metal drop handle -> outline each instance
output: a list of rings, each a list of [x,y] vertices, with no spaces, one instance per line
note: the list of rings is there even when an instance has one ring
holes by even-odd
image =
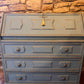
[[[43,18],[42,22],[42,26],[45,26],[45,19]]]

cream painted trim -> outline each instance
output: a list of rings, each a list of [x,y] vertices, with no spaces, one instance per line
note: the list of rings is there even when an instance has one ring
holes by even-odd
[[[84,40],[1,40],[1,42],[49,42],[47,43],[52,42],[62,42],[60,43],[67,42],[78,42],[79,43],[84,42]]]
[[[66,36],[71,36],[69,37],[74,36],[84,36],[84,34],[16,34],[18,35],[14,34],[6,34],[2,33],[1,36],[40,36],[38,37],[43,36],[63,36],[61,37]]]

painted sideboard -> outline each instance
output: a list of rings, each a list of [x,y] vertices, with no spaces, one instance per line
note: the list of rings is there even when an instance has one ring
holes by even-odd
[[[83,19],[82,14],[11,14],[7,13],[3,15],[3,22],[2,26],[1,39],[2,55],[3,65],[5,77],[5,84],[79,84],[81,72],[83,58],[84,42],[84,36]]]

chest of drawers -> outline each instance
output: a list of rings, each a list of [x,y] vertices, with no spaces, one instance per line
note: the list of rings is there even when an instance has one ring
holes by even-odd
[[[2,52],[3,68],[4,66],[5,82],[7,84],[79,84],[81,72],[82,62],[83,58],[84,42],[84,32],[83,27],[82,14],[4,14],[1,37]]]

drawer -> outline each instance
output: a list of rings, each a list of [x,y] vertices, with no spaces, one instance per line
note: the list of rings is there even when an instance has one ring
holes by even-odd
[[[5,21],[3,25],[5,26],[2,31],[2,36],[61,36],[59,35],[64,36],[74,36],[83,34],[83,31],[82,18],[81,14],[62,14],[64,15],[60,14],[43,14],[45,15],[39,14],[34,14],[36,15],[32,14],[31,15],[29,14],[25,15],[21,14],[6,14],[4,17],[4,21]]]
[[[25,73],[21,72],[23,73],[19,72],[9,72],[7,73],[6,74],[7,78],[8,76],[8,80],[6,79],[8,82],[73,82],[74,80],[74,82],[78,81],[78,74],[75,74],[71,73],[73,74],[67,73],[29,73],[23,72]]]
[[[59,73],[60,71],[63,72],[62,68],[63,69],[65,69],[68,73],[68,69],[69,71],[72,70],[78,70],[79,72],[80,65],[80,61],[72,60],[74,61],[70,60],[29,60],[23,59],[25,60],[19,59],[20,60],[15,59],[17,60],[13,59],[14,60],[10,59],[8,60],[4,60],[4,62],[6,65],[6,69],[7,69],[11,70],[9,69],[15,70],[19,69],[20,70],[21,69],[26,70],[30,70],[31,68],[31,71],[38,71],[36,72],[41,71],[43,71],[48,72],[50,69],[51,73],[52,71],[56,72],[58,70]]]
[[[31,55],[33,56],[37,55],[35,56],[40,55],[38,56],[42,55],[40,56],[44,55],[42,56],[47,55],[64,55],[71,54],[69,55],[75,54],[73,55],[81,54],[82,49],[82,45],[80,44],[74,44],[76,43],[70,44],[66,43],[62,44],[58,43],[60,44],[50,44],[52,43],[49,44],[45,43],[47,44],[43,43],[40,44],[38,42],[35,46],[35,44],[28,44],[30,45],[23,43],[19,44],[21,43],[17,44],[4,44],[3,49],[3,54],[8,55],[8,56],[11,55],[11,56],[18,55],[18,56],[23,55],[21,56],[25,55],[23,56],[27,55],[30,56]]]

